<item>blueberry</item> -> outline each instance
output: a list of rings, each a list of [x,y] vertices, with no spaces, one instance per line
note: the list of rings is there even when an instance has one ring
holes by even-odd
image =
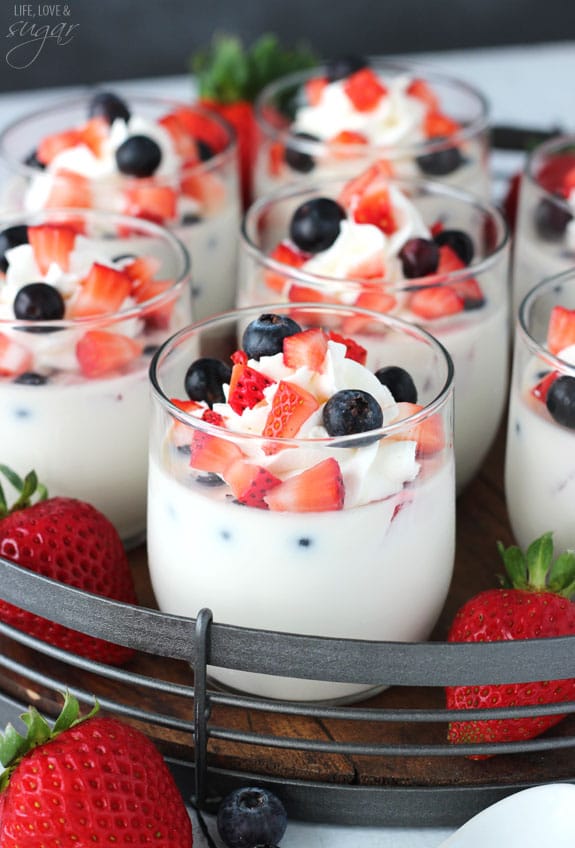
[[[24,372],[14,379],[14,383],[25,385],[36,386],[45,385],[48,381],[48,376],[40,374],[36,372]]]
[[[152,138],[144,135],[135,135],[128,138],[117,148],[115,156],[119,171],[126,175],[142,178],[152,176],[161,162],[162,154],[160,147]]]
[[[344,389],[337,392],[328,400],[323,409],[323,424],[329,435],[336,436],[343,436],[355,433],[365,432],[380,428],[383,423],[383,414],[380,406],[376,399],[369,393],[359,389]]]
[[[225,403],[223,388],[223,383],[229,383],[231,375],[231,367],[219,359],[204,357],[192,363],[187,370],[184,380],[185,389],[190,399],[197,401],[206,401],[211,408],[214,403]]]
[[[345,78],[368,66],[368,62],[364,57],[353,55],[349,55],[336,58],[327,62],[326,67],[326,75],[328,82],[334,82]]]
[[[557,378],[550,386],[547,394],[546,403],[548,409],[552,417],[560,424],[571,429],[575,429],[575,377],[564,375]]]
[[[225,482],[221,476],[217,474],[210,472],[202,474],[197,474],[195,478],[196,483],[209,488],[219,487],[225,484]]]
[[[566,208],[550,198],[542,198],[539,202],[535,210],[535,216],[534,221],[536,229],[541,238],[551,241],[560,240],[563,236],[570,221],[573,220],[573,214]]]
[[[44,170],[46,166],[38,158],[37,154],[37,150],[35,149],[28,154],[22,162],[27,166],[39,170]]]
[[[65,306],[61,293],[53,286],[44,282],[35,282],[23,286],[18,292],[14,300],[13,307],[15,317],[20,320],[31,321],[56,321],[64,318]],[[37,328],[24,328],[29,332],[49,332],[55,328],[39,327]]]
[[[5,255],[7,251],[19,245],[28,243],[28,238],[27,227],[24,225],[15,225],[0,232],[0,271],[6,272],[8,265],[8,261]]]
[[[403,272],[404,276],[409,279],[419,278],[434,273],[437,269],[439,261],[439,250],[437,245],[434,241],[419,237],[414,237],[405,242],[399,254],[399,258],[402,264]]]
[[[144,356],[152,356],[155,354],[159,347],[159,345],[155,344],[149,344],[144,347],[142,352]]]
[[[112,262],[126,262],[136,260],[138,255],[129,253],[125,253],[123,254],[118,254],[112,258]]]
[[[217,824],[219,835],[228,848],[253,848],[265,845],[270,846],[277,845],[283,836],[287,826],[287,814],[281,801],[269,790],[257,787],[245,787],[233,791],[220,803],[217,815]]]
[[[474,253],[474,246],[471,238],[465,231],[454,229],[447,229],[441,231],[434,236],[435,243],[439,246],[447,245],[452,249],[466,266],[470,265],[473,259]]]
[[[400,402],[417,403],[417,390],[413,380],[409,373],[404,369],[398,366],[389,366],[381,368],[374,373],[381,384],[387,386],[396,402]]]
[[[200,215],[196,213],[185,213],[180,221],[184,225],[194,225],[201,222],[202,219]]]
[[[130,112],[124,100],[112,92],[102,91],[96,93],[92,98],[89,105],[89,118],[102,117],[111,125],[116,119],[120,119],[126,122],[130,119]]]
[[[292,319],[287,316],[270,313],[263,313],[246,327],[242,339],[242,347],[249,359],[259,359],[263,356],[272,356],[282,351],[284,338],[301,332],[301,327]]]
[[[285,146],[284,155],[284,159],[286,163],[291,169],[300,173],[310,173],[315,167],[315,160],[312,155],[304,151],[298,149],[297,146],[290,146],[289,140]],[[318,137],[305,132],[297,132],[292,135],[296,138],[317,142],[319,141]]]
[[[445,176],[457,170],[464,163],[464,159],[460,151],[457,147],[449,147],[443,150],[440,150],[419,156],[416,161],[422,173],[431,176]]]
[[[210,159],[215,155],[215,151],[208,143],[198,138],[196,141],[198,152],[199,157],[202,162],[208,161]]]
[[[341,221],[346,218],[346,212],[336,201],[325,197],[318,197],[305,202],[296,209],[291,219],[289,232],[291,240],[302,250],[309,253],[317,253],[330,247],[335,241],[339,235]]]

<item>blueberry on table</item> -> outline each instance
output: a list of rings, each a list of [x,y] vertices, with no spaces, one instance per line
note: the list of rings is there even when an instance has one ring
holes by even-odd
[[[130,110],[123,99],[111,92],[103,91],[96,93],[92,98],[89,105],[89,118],[102,117],[111,125],[116,119],[120,119],[126,122],[131,118]]]
[[[293,146],[288,141],[285,147],[284,154],[284,159],[287,165],[293,170],[299,173],[310,173],[315,167],[315,160],[312,155]],[[295,132],[292,137],[303,140],[317,142],[320,140],[315,136],[305,132]]]
[[[326,67],[326,79],[331,83],[345,78],[368,66],[368,61],[363,57],[355,55],[349,55],[347,56],[337,57],[327,62]]]
[[[256,787],[243,787],[232,792],[221,802],[217,815],[217,826],[220,837],[228,848],[256,848],[256,846],[273,846],[278,844],[285,832],[287,825],[287,814],[281,801],[269,790]]]
[[[246,327],[242,339],[242,347],[248,358],[258,360],[263,356],[272,356],[283,351],[283,339],[301,332],[301,328],[294,320],[287,316],[270,313],[263,313]]]
[[[374,373],[380,383],[388,388],[397,403],[405,402],[412,403],[417,403],[417,390],[414,381],[408,372],[399,366],[387,366],[379,369]]]
[[[474,256],[474,246],[471,237],[464,231],[457,229],[446,229],[434,234],[434,242],[440,247],[446,245],[452,249],[466,266],[470,265]]]
[[[221,403],[226,402],[222,384],[230,382],[231,374],[231,367],[219,359],[204,357],[192,363],[187,370],[184,380],[185,390],[191,400],[207,402],[210,407],[215,403]]]
[[[414,237],[406,241],[399,253],[399,258],[401,262],[404,276],[409,279],[413,279],[423,277],[435,273],[438,267],[439,261],[439,248],[435,241],[419,237]]]
[[[20,320],[31,321],[58,321],[64,317],[65,305],[61,293],[53,286],[44,282],[34,282],[23,286],[18,292],[14,300],[13,307],[15,317]],[[52,328],[42,327],[36,328],[22,328],[29,332],[49,332]]]
[[[381,427],[383,423],[383,415],[380,405],[372,395],[365,391],[357,389],[344,389],[335,393],[325,404],[322,413],[324,426],[330,436],[342,436],[370,431]]]
[[[339,235],[341,222],[347,217],[344,209],[335,201],[326,197],[318,197],[305,202],[296,209],[291,219],[289,232],[291,240],[303,251],[314,254],[328,249],[335,241]]]
[[[465,161],[460,151],[457,147],[448,147],[448,148],[421,155],[416,159],[418,166],[423,173],[430,176],[445,176],[455,171],[462,166]]]
[[[573,215],[561,202],[562,198],[558,197],[556,202],[550,198],[542,198],[535,209],[534,218],[535,227],[540,237],[546,240],[552,241],[561,239],[565,233],[568,225],[573,219]]]
[[[28,243],[28,238],[27,227],[24,225],[16,225],[7,228],[0,232],[0,271],[6,272],[9,264],[5,254],[9,250],[19,245]]]
[[[160,147],[152,138],[144,135],[136,135],[128,137],[117,149],[115,156],[119,171],[126,175],[142,178],[152,176],[160,165],[162,154]]]
[[[571,429],[575,429],[575,378],[567,375],[563,375],[554,380],[548,391],[546,401],[546,405],[552,417],[560,424]]]

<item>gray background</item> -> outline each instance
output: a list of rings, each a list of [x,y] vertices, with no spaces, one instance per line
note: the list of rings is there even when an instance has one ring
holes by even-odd
[[[95,83],[148,76],[186,73],[190,53],[208,42],[215,31],[235,32],[249,42],[263,32],[275,31],[288,47],[304,39],[323,57],[348,53],[389,54],[575,39],[575,3],[570,0],[394,0],[220,0],[75,0],[60,4],[60,13],[38,17],[38,6],[48,5],[34,0],[29,4],[36,15],[33,22],[53,26],[59,23],[78,25],[72,43],[60,45],[50,38],[28,68],[10,68],[5,53],[18,42],[17,36],[9,37],[10,28],[20,20],[33,21],[14,0],[0,0],[0,91],[14,91],[46,86]],[[62,14],[66,5],[70,15]]]

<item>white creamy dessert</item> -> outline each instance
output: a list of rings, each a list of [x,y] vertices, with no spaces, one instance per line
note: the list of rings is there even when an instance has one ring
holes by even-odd
[[[236,262],[236,246],[240,209],[235,144],[227,125],[221,124],[219,118],[194,107],[182,106],[134,97],[122,114],[94,112],[93,99],[83,101],[84,123],[65,124],[66,113],[55,109],[57,132],[37,136],[42,130],[29,118],[22,119],[21,135],[28,134],[27,145],[35,147],[34,167],[18,168],[21,173],[9,186],[3,205],[29,212],[58,207],[92,208],[152,220],[173,230],[186,246],[191,256],[193,309],[195,318],[200,319],[233,306]],[[0,145],[4,156],[13,158],[10,148],[21,142],[16,125],[4,132]],[[125,152],[134,139],[147,141],[151,151],[136,151],[135,157],[129,159]],[[146,153],[157,158],[146,161]],[[132,107],[142,113],[129,112]],[[216,140],[210,145],[205,138]]]
[[[420,425],[409,423],[424,407],[395,401],[390,389],[369,369],[351,357],[350,347],[318,330],[308,330],[284,340],[283,352],[236,361],[229,382],[222,382],[223,401],[173,401],[173,418],[156,410],[153,419],[148,495],[148,557],[153,589],[161,610],[194,618],[202,607],[210,607],[217,623],[341,638],[404,641],[427,639],[438,617],[450,584],[454,554],[454,466],[449,434],[450,418],[437,411]],[[214,682],[264,697],[294,700],[327,700],[365,697],[374,686],[299,680],[214,668],[209,671]],[[329,399],[357,389],[370,394],[387,436],[335,439],[326,412]],[[248,407],[237,408],[238,400],[247,396],[239,381],[243,367],[266,378]],[[320,334],[294,360],[289,359],[290,346],[311,333]],[[271,423],[280,416],[282,429],[289,426],[298,417],[288,441],[269,435],[278,432]],[[285,383],[302,398],[294,404],[284,399]],[[165,377],[171,392],[178,383],[175,374]],[[385,364],[384,342],[375,360]],[[406,345],[417,347],[417,342],[406,336]],[[152,383],[161,384],[152,367]],[[358,334],[356,342],[372,341]]]
[[[151,356],[165,338],[189,321],[189,295],[185,249],[165,231],[132,219],[79,212],[72,215],[75,226],[82,220],[97,232],[94,236],[77,233],[60,218],[30,227],[18,224],[30,239],[6,250],[2,258],[8,267],[0,277],[0,435],[2,461],[23,475],[33,467],[53,495],[76,497],[92,503],[112,520],[127,546],[142,540],[145,528],[148,423],[148,369]],[[43,304],[55,294],[63,312],[59,317],[42,314]],[[132,236],[105,238],[115,224],[121,228],[133,227]],[[67,245],[59,250],[59,240]]]

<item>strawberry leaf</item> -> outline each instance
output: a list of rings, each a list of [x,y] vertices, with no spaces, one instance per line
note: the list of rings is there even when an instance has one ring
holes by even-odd
[[[510,588],[526,589],[528,586],[528,574],[526,561],[523,552],[516,546],[511,546],[506,549],[499,540],[497,546],[505,567],[506,574],[501,581],[503,586]]]
[[[575,552],[571,551],[565,551],[557,557],[549,572],[548,581],[548,590],[569,598],[575,595]]]
[[[30,506],[35,495],[36,495],[36,501],[45,501],[48,497],[48,493],[47,489],[43,484],[39,482],[36,474],[33,470],[28,473],[24,479],[6,465],[0,463],[0,471],[19,495],[10,508],[8,506],[4,491],[0,484],[0,518],[5,516],[13,512],[24,509]]]
[[[527,550],[528,587],[533,589],[544,590],[547,588],[547,575],[553,559],[553,549],[552,532],[547,532],[530,544]]]

